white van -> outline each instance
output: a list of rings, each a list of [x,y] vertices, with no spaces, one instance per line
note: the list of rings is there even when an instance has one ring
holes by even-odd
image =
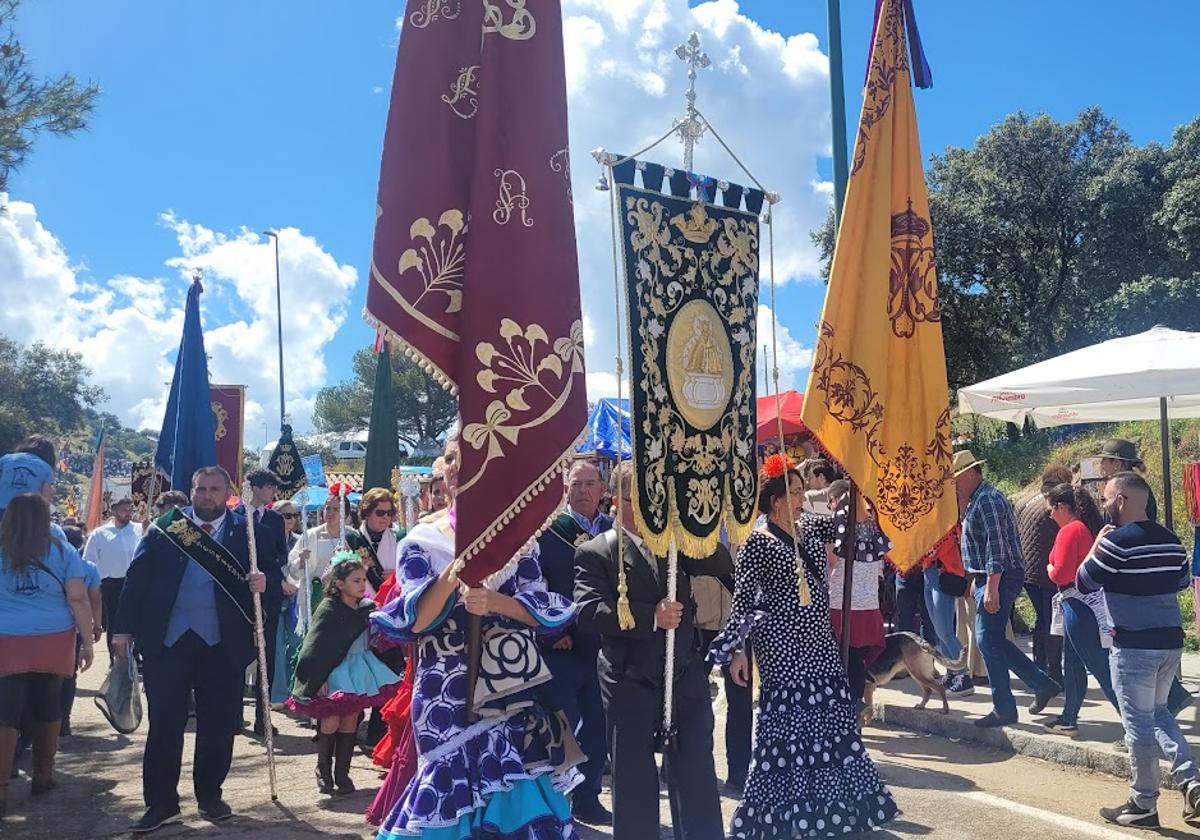
[[[333,458],[341,460],[361,460],[365,459],[367,448],[366,442],[361,441],[345,440],[336,443],[333,448]]]

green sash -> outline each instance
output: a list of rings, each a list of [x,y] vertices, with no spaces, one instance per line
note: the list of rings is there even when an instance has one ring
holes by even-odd
[[[246,574],[229,551],[200,528],[180,508],[176,507],[162,515],[153,525],[161,533],[181,552],[200,566],[233,602],[248,623],[254,624],[254,604]]]
[[[563,512],[553,522],[548,530],[573,549],[577,548],[592,538],[579,524],[569,513]]]

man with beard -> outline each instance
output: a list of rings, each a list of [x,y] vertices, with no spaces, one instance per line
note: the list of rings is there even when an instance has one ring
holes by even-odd
[[[607,752],[605,740],[605,718],[600,696],[596,662],[601,642],[597,635],[576,626],[552,644],[543,644],[545,657],[555,678],[543,689],[552,708],[562,708],[576,732],[576,737],[588,760],[582,768],[585,780],[572,794],[572,814],[578,821],[592,825],[610,825],[613,816],[599,801],[602,774]],[[578,460],[572,466],[567,477],[567,506],[538,540],[542,573],[549,590],[573,601],[575,582],[575,554],[577,547],[611,528],[612,519],[598,510],[604,488],[598,467],[587,460]]]
[[[279,570],[250,573],[246,517],[226,508],[232,490],[228,473],[217,465],[199,468],[192,477],[192,507],[172,509],[157,520],[140,544],[127,573],[114,625],[113,646],[118,662],[126,662],[135,644],[143,659],[149,726],[143,761],[143,792],[147,811],[133,827],[133,833],[146,833],[178,820],[180,811],[177,791],[190,693],[195,697],[196,736],[193,766],[194,789],[201,816],[215,822],[230,818],[232,811],[222,798],[222,787],[231,765],[234,737],[240,727],[242,687],[246,667],[255,659],[252,593],[280,586]],[[258,545],[269,545],[273,535],[259,525],[254,535]]]

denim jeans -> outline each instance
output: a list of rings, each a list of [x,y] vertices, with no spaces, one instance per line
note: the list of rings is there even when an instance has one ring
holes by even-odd
[[[1150,650],[1113,648],[1110,657],[1112,681],[1118,701],[1132,772],[1131,797],[1139,807],[1148,808],[1155,805],[1159,787],[1159,748],[1171,763],[1172,778],[1180,787],[1197,778],[1197,770],[1187,743],[1176,721],[1167,709],[1167,699],[1180,664],[1182,650]]]
[[[1115,708],[1119,705],[1112,686],[1109,653],[1100,643],[1098,623],[1093,612],[1087,605],[1077,598],[1065,598],[1062,602],[1066,640],[1064,646],[1064,679],[1065,699],[1061,717],[1064,722],[1075,724],[1087,690],[1087,676],[1089,672],[1095,677],[1102,691]]]
[[[926,604],[937,635],[936,649],[949,660],[957,660],[962,653],[962,645],[958,638],[955,627],[956,605],[956,598],[941,591],[939,585],[940,570],[935,566],[930,566],[924,572],[925,587],[924,591]]]
[[[1017,720],[1017,708],[1010,686],[1009,671],[1015,674],[1034,692],[1054,691],[1058,687],[1045,672],[1026,656],[1016,644],[1006,638],[1006,628],[1011,618],[1014,604],[1023,586],[1023,571],[1004,572],[999,585],[1000,607],[996,613],[990,613],[983,607],[986,588],[984,584],[978,585],[974,593],[977,607],[976,630],[979,647],[987,669],[994,711],[999,718],[1009,721]]]
[[[924,577],[915,569],[905,575],[897,573],[895,578],[897,607],[896,630],[915,633],[931,643],[936,642],[936,632],[930,617],[924,593]]]

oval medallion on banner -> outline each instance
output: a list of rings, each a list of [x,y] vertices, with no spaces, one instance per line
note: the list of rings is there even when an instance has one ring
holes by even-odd
[[[707,300],[695,299],[683,305],[672,320],[667,339],[668,382],[675,404],[688,422],[698,429],[710,429],[724,414],[731,396],[734,377],[732,350],[721,317]]]

